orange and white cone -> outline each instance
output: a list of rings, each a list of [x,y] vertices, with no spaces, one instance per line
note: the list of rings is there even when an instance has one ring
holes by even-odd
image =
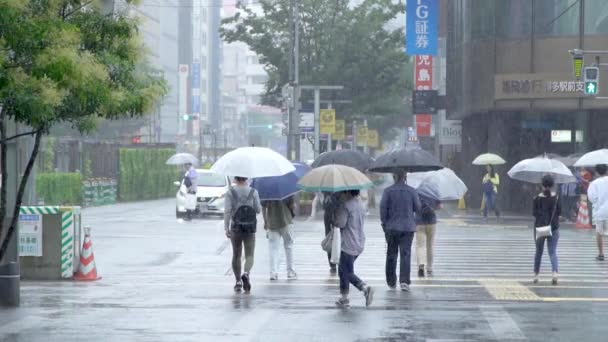
[[[576,225],[576,228],[583,229],[591,229],[592,227],[590,221],[588,204],[586,195],[581,195],[578,213]]]
[[[80,258],[80,263],[77,272],[74,276],[73,280],[84,281],[93,281],[101,279],[101,276],[98,276],[96,267],[92,245],[92,241],[90,235],[90,227],[85,227],[85,236],[82,250]]]

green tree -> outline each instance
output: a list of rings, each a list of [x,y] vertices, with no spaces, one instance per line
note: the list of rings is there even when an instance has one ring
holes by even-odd
[[[0,237],[4,236],[0,248],[0,261],[4,257],[10,240],[15,231],[24,191],[38,153],[41,139],[56,124],[67,123],[84,133],[92,131],[99,119],[117,119],[123,117],[138,117],[148,112],[167,91],[166,82],[147,71],[143,46],[139,39],[137,21],[125,12],[108,12],[104,7],[104,0],[0,0],[0,91],[0,134],[1,174],[7,175],[6,142],[24,135],[34,135],[34,146],[23,175],[20,180],[11,222],[6,227],[4,221],[7,211],[6,177],[2,177],[0,196]],[[8,119],[30,128],[28,133],[7,137],[7,125]]]
[[[300,0],[300,84],[343,85],[342,97],[353,101],[351,106],[338,108],[338,112],[348,112],[348,118],[366,118],[383,131],[395,126],[394,117],[402,117],[409,112],[404,101],[408,89],[411,89],[411,65],[404,51],[405,39],[403,27],[391,29],[396,18],[405,11],[405,5],[391,0],[365,0],[357,6],[349,5],[349,0]],[[257,14],[244,4],[233,17],[223,20],[221,31],[222,38],[228,42],[242,41],[260,56],[260,62],[264,64],[269,76],[262,102],[268,105],[278,105],[282,86],[289,82],[290,18],[290,0],[260,0],[261,13]]]

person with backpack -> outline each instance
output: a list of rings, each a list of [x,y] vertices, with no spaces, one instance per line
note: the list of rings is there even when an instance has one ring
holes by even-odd
[[[421,206],[421,213],[416,215],[416,223],[417,227],[416,238],[416,253],[418,265],[418,277],[425,277],[425,270],[428,275],[433,275],[433,246],[436,229],[437,219],[435,211],[440,208],[441,202],[435,199],[419,194]]]
[[[553,177],[549,175],[545,175],[542,179],[542,183],[543,191],[534,198],[533,205],[533,215],[535,219],[535,229],[534,233],[536,244],[536,250],[534,264],[534,283],[538,283],[540,268],[544,246],[546,240],[548,247],[548,252],[551,260],[553,276],[552,281],[552,285],[557,285],[558,277],[558,267],[557,246],[559,238],[559,218],[561,214],[561,204],[558,195],[552,191],[555,183]],[[551,233],[547,236],[542,237],[538,236],[538,229],[550,226]]]
[[[224,221],[226,236],[231,240],[233,253],[232,260],[232,267],[236,282],[234,288],[235,292],[239,292],[243,290],[247,293],[251,291],[251,283],[249,275],[253,265],[254,260],[255,240],[255,235],[257,227],[257,214],[261,213],[262,209],[258,192],[247,184],[247,178],[241,177],[234,177],[236,185],[231,187],[226,194],[225,201],[225,206]],[[241,257],[243,252],[243,247],[245,251],[245,259],[244,272],[242,273]]]
[[[294,215],[294,198],[292,196],[284,200],[273,200],[262,202],[264,222],[264,227],[266,231],[269,244],[270,276],[271,281],[278,280],[278,274],[280,247],[281,239],[283,242],[283,246],[285,251],[287,272],[287,278],[291,280],[298,278],[294,268],[293,247],[294,241],[291,226],[293,222]]]
[[[498,221],[500,218],[500,213],[497,202],[498,187],[500,183],[500,179],[499,175],[495,172],[492,165],[487,165],[487,172],[482,181],[482,185],[484,201],[485,204],[483,212],[484,218],[486,221],[488,217],[488,211],[492,209],[495,213]]]

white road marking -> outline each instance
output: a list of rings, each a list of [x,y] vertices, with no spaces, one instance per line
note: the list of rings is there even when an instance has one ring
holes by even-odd
[[[488,323],[496,339],[503,341],[506,340],[510,341],[515,340],[527,340],[527,339],[511,316],[500,306],[479,306],[481,312]]]

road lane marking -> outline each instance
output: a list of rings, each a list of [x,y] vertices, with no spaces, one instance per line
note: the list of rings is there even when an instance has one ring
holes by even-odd
[[[532,291],[518,282],[490,281],[482,281],[479,283],[485,287],[485,288],[495,299],[505,301],[542,301],[542,298],[537,295]]]
[[[517,324],[509,314],[500,306],[479,306],[481,312],[488,323],[493,333],[497,340],[502,341],[509,340],[507,341],[518,340],[527,340],[527,339],[519,328]]]

